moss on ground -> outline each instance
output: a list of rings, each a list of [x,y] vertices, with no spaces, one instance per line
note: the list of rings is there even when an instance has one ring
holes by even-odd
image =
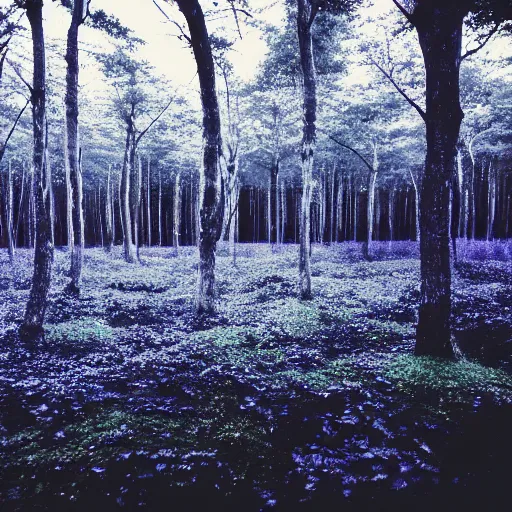
[[[510,395],[512,388],[512,376],[503,371],[487,367],[475,362],[468,361],[464,359],[457,361],[444,360],[425,356],[416,356],[405,354],[389,358],[382,371],[385,377],[407,387],[422,387],[436,391],[446,391],[463,390],[467,392],[491,392],[499,396]]]

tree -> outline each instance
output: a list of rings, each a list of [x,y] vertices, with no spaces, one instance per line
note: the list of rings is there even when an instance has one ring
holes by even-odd
[[[427,154],[420,195],[421,211],[420,220],[421,294],[415,351],[416,355],[452,356],[450,324],[451,304],[451,280],[449,226],[450,187],[454,173],[460,127],[463,117],[460,101],[459,69],[461,61],[478,51],[500,27],[511,28],[508,20],[512,19],[512,3],[495,0],[415,0],[408,2],[407,9],[397,0],[392,0],[416,30],[424,60],[426,73],[426,107],[425,112],[402,92],[426,123]],[[469,25],[475,27],[492,26],[487,35],[482,37],[478,45],[462,55],[462,37],[464,20],[469,14]]]
[[[311,299],[310,244],[312,179],[316,136],[317,84],[313,49],[312,26],[319,11],[326,11],[345,12],[353,7],[357,2],[353,0],[297,0],[297,27],[299,47],[300,63],[303,81],[303,133],[301,153],[302,183],[302,195],[300,219],[299,277],[299,292],[302,299]]]
[[[66,63],[67,61],[65,105],[66,109],[65,122],[65,158],[68,210],[68,214],[71,213],[71,222],[69,222],[69,238],[68,243],[71,250],[71,263],[70,274],[71,280],[67,287],[67,291],[74,294],[79,294],[80,290],[83,261],[84,233],[84,227],[82,197],[82,173],[79,146],[78,115],[79,115],[78,100],[79,61],[78,50],[78,36],[79,28],[85,21],[88,15],[88,6],[91,0],[74,0],[71,21],[67,36]]]
[[[44,335],[43,325],[51,279],[52,262],[54,249],[51,240],[50,193],[46,186],[47,178],[47,162],[45,158],[47,144],[46,101],[46,80],[45,47],[42,12],[43,0],[26,0],[19,5],[25,9],[30,24],[32,36],[34,62],[33,66],[33,83],[31,87],[31,96],[33,120],[33,130],[34,150],[33,155],[36,238],[34,260],[34,270],[30,292],[23,323],[20,327],[19,333],[21,338],[34,340],[39,339]]]
[[[132,263],[138,260],[140,201],[140,188],[142,181],[139,177],[139,168],[136,164],[137,152],[141,142],[151,129],[167,111],[174,100],[174,96],[162,107],[156,98],[153,102],[152,94],[161,93],[163,83],[152,75],[152,70],[147,62],[140,62],[119,46],[113,54],[100,56],[104,71],[107,77],[112,79],[116,94],[114,105],[116,111],[123,123],[126,132],[121,180],[121,195],[124,257],[127,262]],[[141,119],[147,120],[146,128],[140,129],[137,125]],[[132,175],[135,177],[137,188],[131,187]],[[135,210],[135,217],[131,213],[132,205]],[[155,115],[155,105],[160,109]],[[136,247],[134,251],[134,238]],[[133,198],[130,197],[133,192]]]
[[[189,31],[189,42],[192,48],[197,65],[203,111],[203,135],[204,143],[203,162],[204,184],[202,192],[200,214],[199,265],[198,288],[196,308],[198,313],[215,311],[215,257],[217,238],[217,234],[219,230],[219,212],[222,205],[220,186],[220,160],[223,154],[221,131],[221,125],[215,81],[215,69],[209,37],[202,8],[198,0],[175,0],[186,21]]]

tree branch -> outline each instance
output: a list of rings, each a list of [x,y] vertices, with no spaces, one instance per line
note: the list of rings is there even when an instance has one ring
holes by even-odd
[[[500,23],[497,23],[491,30],[488,35],[484,38],[483,42],[476,47],[476,48],[469,50],[463,55],[461,57],[461,62],[465,59],[476,53],[484,47],[489,41],[492,37],[492,36],[498,32],[500,27]]]
[[[422,108],[404,92],[390,75],[375,61],[371,59],[372,64],[378,68],[381,72],[391,83],[395,88],[405,99],[413,108],[417,111],[424,121],[426,121],[426,115]]]
[[[242,38],[242,34],[241,32],[238,18],[237,11],[234,5],[233,0],[228,0],[231,6],[232,11],[234,16],[238,32],[241,40],[244,38]]]
[[[156,1],[157,0],[153,0],[153,2],[156,6],[169,22],[173,23],[180,31],[182,35],[187,41],[191,46],[191,43],[192,45],[190,36],[186,34],[180,24],[175,21],[169,17],[165,11],[160,7]]]
[[[174,99],[175,98],[171,98],[167,105],[161,110],[161,111],[139,135],[136,140],[136,145],[139,145],[138,144],[142,138],[150,129],[161,117],[168,109],[172,103]]]
[[[412,20],[412,17],[407,11],[397,0],[393,0],[393,2],[398,8],[408,21],[414,26],[414,24]]]
[[[10,131],[7,136],[5,141],[1,147],[0,150],[0,162],[2,159],[9,141],[14,132],[19,121],[30,101],[30,99],[29,98],[19,113]]]
[[[24,83],[29,90],[31,95],[33,94],[33,87],[25,80],[20,71],[17,65],[12,62],[8,59],[7,60],[7,61],[11,66],[20,80]]]
[[[1,81],[1,80],[3,72],[3,68],[6,57],[8,50],[7,48],[4,53],[2,55],[0,59],[0,83]]]
[[[351,147],[339,141],[331,135],[325,132],[328,137],[331,140],[340,146],[349,150],[359,157],[362,161],[368,168],[371,172],[375,172],[373,167],[358,151]],[[323,130],[319,130],[317,131],[323,132]]]

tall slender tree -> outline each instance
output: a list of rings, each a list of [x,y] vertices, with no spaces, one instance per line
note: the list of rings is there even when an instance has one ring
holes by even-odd
[[[79,115],[78,98],[79,68],[79,55],[78,40],[79,28],[85,21],[88,15],[88,7],[91,0],[74,0],[72,10],[72,16],[67,35],[66,61],[67,65],[65,105],[66,109],[65,120],[65,166],[66,166],[68,213],[71,213],[71,220],[69,224],[69,244],[71,251],[71,262],[70,275],[71,279],[66,289],[70,293],[79,295],[82,275],[84,239],[84,224],[82,200],[82,179],[79,155],[79,134],[78,119]]]
[[[313,180],[312,178],[316,140],[317,90],[316,72],[313,45],[312,28],[318,13],[328,11],[340,13],[349,11],[357,4],[358,0],[297,0],[297,29],[299,46],[300,66],[302,74],[303,98],[303,134],[301,146],[302,195],[300,218],[299,279],[299,294],[302,299],[311,299],[310,237],[311,225],[311,203]]]
[[[223,205],[221,196],[220,171],[221,159],[223,152],[222,148],[221,125],[215,81],[215,69],[209,37],[202,8],[198,0],[175,0],[186,20],[189,31],[189,42],[192,47],[197,65],[203,112],[203,134],[204,142],[203,165],[203,187],[200,212],[199,263],[198,289],[196,306],[197,312],[213,312],[215,308],[215,259],[217,236],[219,232],[219,214]]]
[[[31,88],[31,96],[33,120],[33,160],[34,176],[33,187],[35,210],[35,241],[34,270],[29,298],[26,309],[23,323],[20,327],[19,334],[22,339],[38,340],[44,336],[43,324],[47,305],[47,299],[50,286],[54,246],[51,242],[50,193],[46,186],[45,136],[46,122],[46,77],[45,44],[42,10],[44,0],[27,0],[18,3],[25,9],[31,28],[33,51],[33,82]]]

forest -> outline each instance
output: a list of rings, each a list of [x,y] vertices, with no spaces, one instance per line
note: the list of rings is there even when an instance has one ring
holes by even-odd
[[[227,510],[463,510],[503,510],[509,499],[512,409],[512,0],[108,0],[0,0],[0,457],[0,511],[55,510]]]

